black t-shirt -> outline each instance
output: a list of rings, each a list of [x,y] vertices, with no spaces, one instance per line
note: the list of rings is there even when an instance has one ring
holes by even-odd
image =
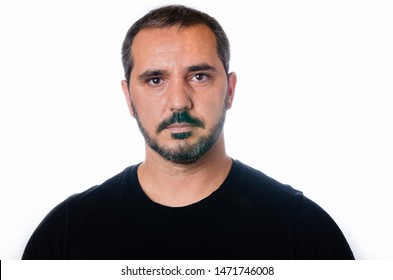
[[[27,245],[22,258],[27,259],[218,259],[354,259],[353,255],[349,246],[338,226],[326,212],[299,191],[278,182],[250,167],[234,160],[228,176],[222,185],[208,197],[194,204],[183,207],[168,207],[155,203],[145,195],[139,183],[137,173],[138,165],[132,166],[102,184],[70,197],[53,209],[45,218],[34,232]]]

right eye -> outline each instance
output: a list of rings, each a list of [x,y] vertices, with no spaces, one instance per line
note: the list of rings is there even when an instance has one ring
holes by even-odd
[[[147,83],[150,85],[154,86],[158,86],[162,83],[162,79],[158,77],[154,77],[149,79],[148,78]]]

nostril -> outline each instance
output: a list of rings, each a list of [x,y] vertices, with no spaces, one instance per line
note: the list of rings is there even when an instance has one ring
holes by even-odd
[[[180,109],[176,108],[171,108],[171,111],[176,112],[180,112],[178,113],[182,112],[187,111],[190,109],[187,105],[186,107]]]

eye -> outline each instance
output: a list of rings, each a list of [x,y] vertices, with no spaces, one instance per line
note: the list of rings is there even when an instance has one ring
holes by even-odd
[[[157,77],[154,77],[149,79],[148,78],[147,83],[150,85],[154,86],[158,86],[163,82],[161,78]]]
[[[204,73],[198,73],[194,75],[191,77],[191,81],[192,80],[199,82],[202,82],[208,79],[209,77],[210,76]]]

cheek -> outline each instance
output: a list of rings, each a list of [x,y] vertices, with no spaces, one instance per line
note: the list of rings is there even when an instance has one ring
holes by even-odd
[[[203,119],[206,124],[210,126],[214,126],[216,123],[220,121],[225,104],[225,100],[221,99],[214,99],[216,100],[209,99],[199,106],[200,110],[196,110],[198,111],[198,115]]]
[[[155,121],[156,123],[158,118],[156,115],[156,113],[153,108],[149,108],[147,105],[140,107],[140,109],[138,109],[138,115],[141,122],[146,126],[150,126],[154,125]]]
[[[134,107],[139,119],[142,123],[147,122],[153,121],[155,119],[165,110],[162,98],[152,95],[151,96],[142,89],[136,86],[135,85],[132,89],[131,99]]]
[[[205,106],[207,110],[209,110],[214,116],[214,114],[219,115],[221,114],[226,102],[226,94],[222,93],[218,93],[218,91],[217,91],[213,98],[209,98],[205,100],[204,101]]]
[[[160,107],[158,102],[141,102],[141,100],[134,100],[133,102],[139,121],[144,127],[148,131],[152,132],[162,120],[162,110],[158,108]]]

